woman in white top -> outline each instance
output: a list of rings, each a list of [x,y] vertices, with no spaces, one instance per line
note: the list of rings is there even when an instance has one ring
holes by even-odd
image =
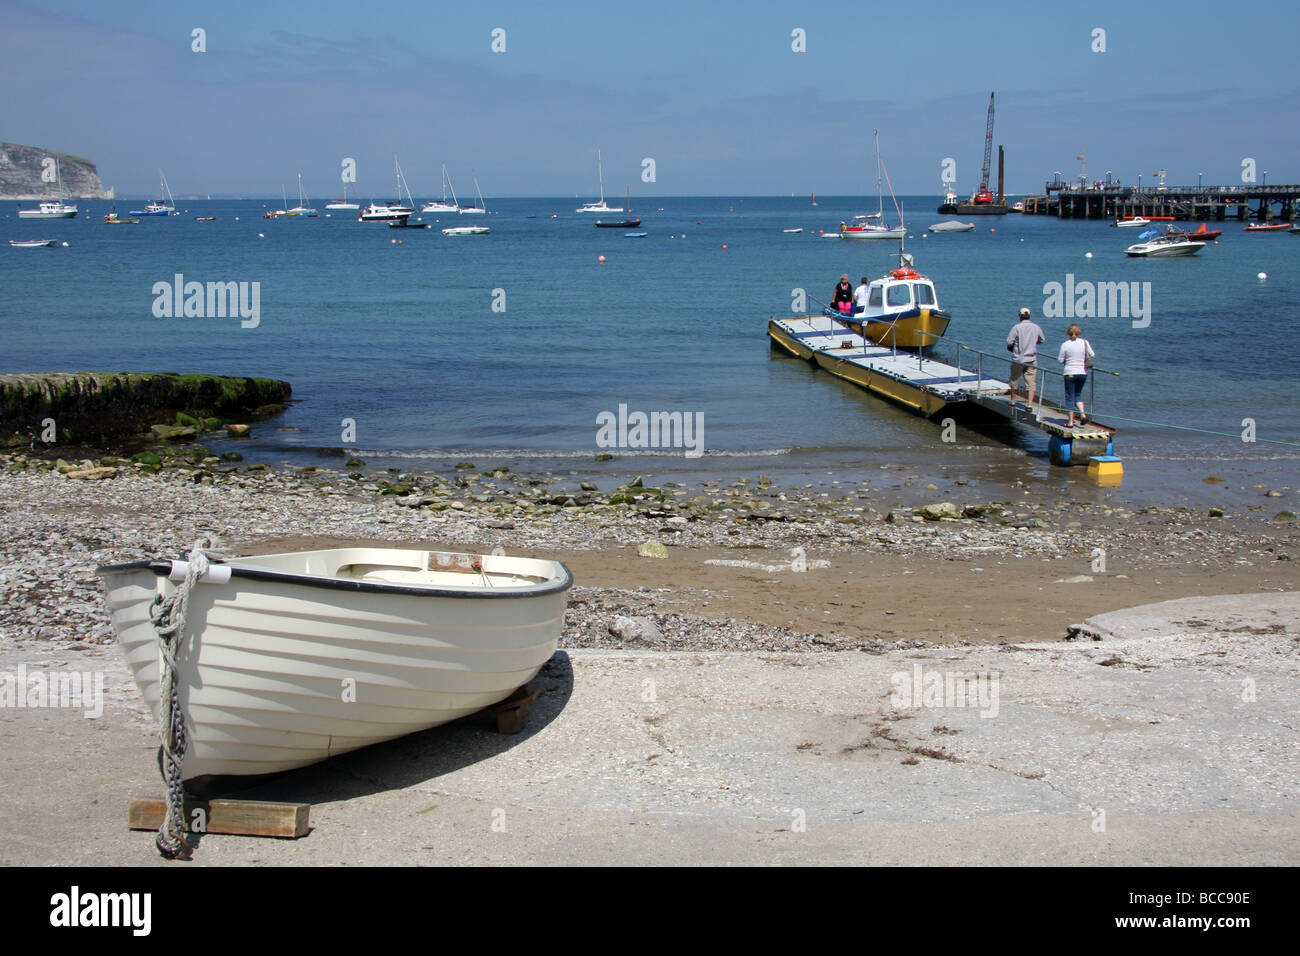
[[[1087,421],[1082,393],[1087,380],[1087,372],[1096,354],[1088,341],[1080,337],[1081,330],[1078,324],[1071,324],[1067,330],[1068,340],[1061,345],[1058,360],[1063,366],[1066,401],[1065,402],[1069,416],[1067,427],[1075,427],[1075,422],[1076,407],[1080,425]]]

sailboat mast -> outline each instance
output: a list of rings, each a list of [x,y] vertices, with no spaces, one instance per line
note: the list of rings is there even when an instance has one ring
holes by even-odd
[[[873,130],[875,148],[877,164],[877,177],[876,181],[878,196],[878,219],[883,226],[883,196],[881,188],[881,170],[880,155],[878,137],[878,130]]]
[[[604,205],[603,184],[603,167],[601,159],[601,153],[598,147],[598,174],[600,186],[600,201],[602,205]]]

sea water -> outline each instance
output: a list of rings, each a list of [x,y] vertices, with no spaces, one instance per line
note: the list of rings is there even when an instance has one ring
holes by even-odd
[[[946,443],[942,428],[768,348],[766,320],[790,315],[801,293],[815,312],[841,276],[876,278],[897,264],[897,242],[825,239],[866,207],[853,197],[791,198],[687,197],[637,200],[645,238],[624,238],[624,229],[596,229],[574,199],[489,199],[489,216],[423,215],[431,230],[391,229],[345,211],[267,220],[264,201],[180,201],[181,215],[110,227],[101,222],[108,203],[84,203],[75,221],[18,221],[15,206],[0,216],[8,238],[55,238],[67,248],[0,251],[0,365],[3,371],[174,371],[277,377],[293,383],[292,407],[237,446],[248,461],[336,465],[353,453],[377,467],[445,468],[460,460],[613,478],[642,470],[685,480],[762,472],[792,481],[815,475],[868,476],[884,468],[1008,485],[1031,480],[1079,488],[1083,469],[1051,468],[1044,435],[1007,426],[958,429]],[[941,220],[934,197],[906,197],[907,248],[953,318],[939,355],[955,361],[957,341],[989,353],[984,371],[1005,378],[1005,338],[1023,305],[1047,333],[1042,352],[1054,359],[1070,321],[1078,321],[1097,353],[1096,393],[1091,415],[1120,429],[1115,451],[1126,460],[1125,487],[1179,499],[1202,494],[1204,477],[1221,474],[1239,485],[1294,483],[1300,454],[1296,391],[1300,363],[1291,326],[1300,313],[1300,236],[1244,233],[1236,220],[1209,224],[1225,235],[1192,258],[1132,260],[1123,253],[1141,230],[1029,216],[975,217],[973,233],[926,235],[925,225]],[[255,327],[235,316],[157,316],[155,285],[183,281],[258,283],[261,313]],[[599,421],[628,410],[680,414],[702,424],[698,457],[678,448],[598,448]],[[1148,315],[1043,317],[1050,284],[1137,283]],[[445,237],[440,228],[468,223],[492,228],[488,237]],[[1045,376],[1049,397],[1063,401],[1060,377]],[[612,451],[614,461],[595,462],[596,451]]]

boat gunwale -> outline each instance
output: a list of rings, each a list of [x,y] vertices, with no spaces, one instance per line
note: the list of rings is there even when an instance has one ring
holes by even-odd
[[[572,573],[563,562],[552,561],[563,573],[561,577],[550,583],[519,590],[492,587],[468,589],[440,587],[428,587],[331,578],[270,569],[248,567],[221,561],[212,561],[214,565],[230,567],[232,577],[326,589],[366,593],[397,594],[428,597],[477,598],[531,598],[551,595],[569,590],[574,582]],[[161,578],[168,576],[172,569],[172,560],[156,559],[145,559],[121,564],[97,566],[95,573],[101,577],[148,569]],[[182,555],[177,560],[186,561]]]

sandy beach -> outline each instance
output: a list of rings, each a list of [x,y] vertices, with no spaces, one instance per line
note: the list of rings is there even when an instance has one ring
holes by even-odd
[[[944,488],[928,515],[859,487],[840,494],[763,485],[755,478],[663,490],[630,476],[622,489],[583,490],[571,476],[456,473],[438,476],[246,469],[201,462],[148,474],[125,465],[100,481],[67,477],[19,454],[0,471],[1,546],[0,667],[94,668],[106,674],[105,712],[93,721],[66,710],[0,709],[8,790],[0,802],[4,863],[150,864],[156,857],[149,835],[124,830],[125,802],[158,791],[153,724],[116,653],[93,569],[97,564],[185,552],[199,535],[214,535],[228,553],[262,553],[366,541],[560,558],[575,572],[561,649],[540,677],[544,691],[522,736],[508,738],[471,722],[433,730],[286,776],[258,792],[263,799],[312,802],[314,833],[294,843],[207,836],[197,856],[204,863],[765,863],[1300,863],[1300,812],[1293,704],[1300,686],[1294,606],[1300,527],[1276,515],[1294,496],[1261,497],[1270,507],[1211,516],[1175,506],[1113,507],[1103,502],[976,502]],[[891,701],[892,680],[919,667],[1000,674],[1002,700],[995,720],[970,707],[915,711]],[[1120,616],[1100,640],[1064,640],[1076,624],[1109,620]],[[1174,600],[1138,633],[1130,608]],[[57,822],[74,810],[95,839],[73,838]],[[487,824],[499,808],[510,822],[508,839]],[[645,541],[664,543],[667,558],[641,557]],[[1242,701],[1242,680],[1258,684],[1255,700]]]

